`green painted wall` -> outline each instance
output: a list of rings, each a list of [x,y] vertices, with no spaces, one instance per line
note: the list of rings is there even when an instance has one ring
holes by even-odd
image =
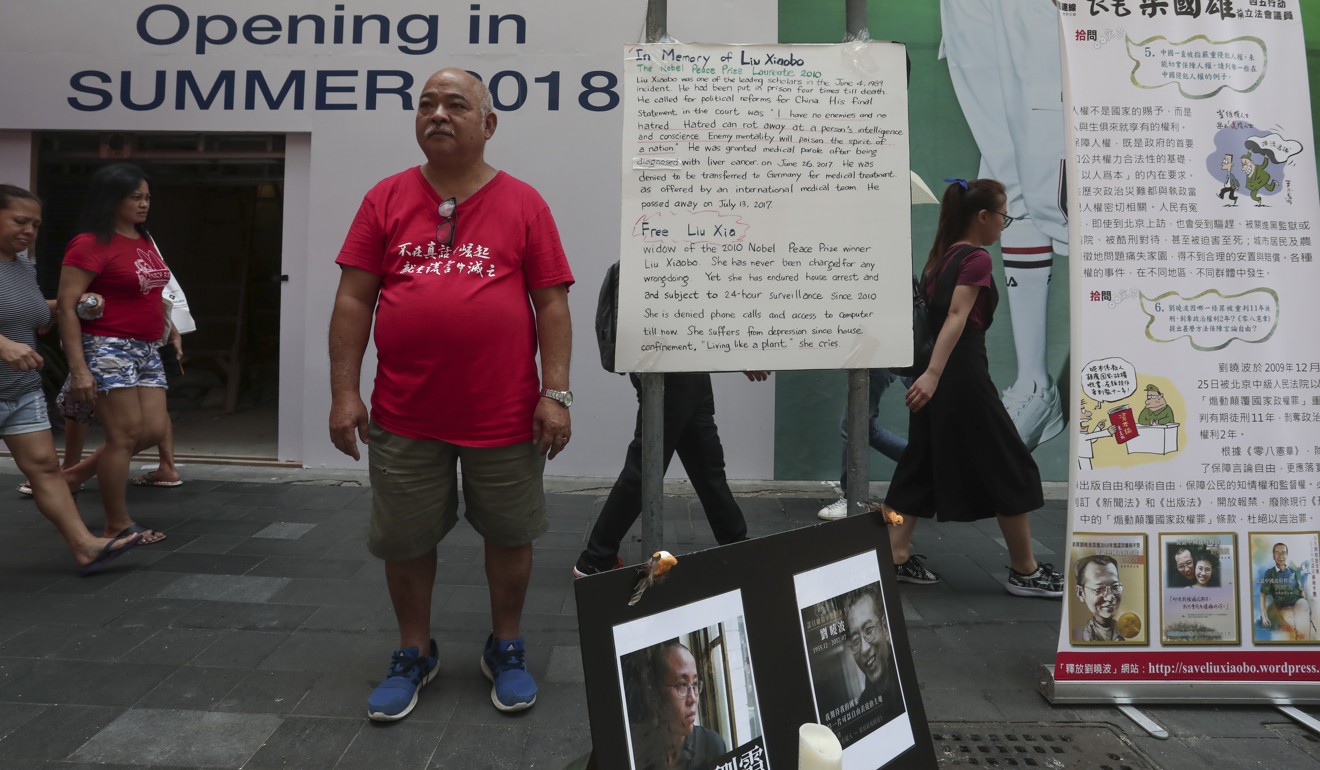
[[[905,42],[912,64],[910,91],[911,164],[913,169],[940,195],[946,177],[975,178],[980,156],[959,108],[944,61],[937,59],[940,39],[939,3],[934,0],[915,2],[873,0],[869,4],[869,28],[871,39]],[[846,374],[838,371],[777,373],[775,478],[783,479],[838,479],[841,450],[838,425],[846,400]],[[844,0],[781,0],[779,23],[781,43],[832,43],[844,40]],[[1057,260],[1050,293],[1048,361],[1066,397],[1068,383],[1063,379],[1068,351],[1067,260]],[[987,338],[992,374],[1001,389],[1012,383],[1016,370],[1006,301],[1001,297],[1000,310]],[[1035,456],[1045,480],[1066,480],[1068,465],[1067,431],[1036,449]],[[919,206],[911,210],[913,265],[924,263],[935,230],[937,206]],[[906,435],[907,416],[897,384],[881,400],[880,421]],[[873,451],[871,480],[886,480],[892,475],[893,463]],[[876,241],[884,240],[883,219],[877,218]],[[1003,293],[1003,270],[997,263],[997,280]]]

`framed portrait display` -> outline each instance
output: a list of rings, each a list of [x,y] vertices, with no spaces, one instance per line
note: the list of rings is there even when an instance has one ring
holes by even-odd
[[[1070,641],[1074,645],[1144,645],[1149,643],[1147,591],[1147,550],[1145,534],[1074,532],[1070,544],[1071,554],[1066,597]]]
[[[884,519],[879,513],[870,513],[677,557],[679,562],[633,606],[627,604],[640,577],[638,568],[625,567],[574,581],[595,767],[636,769],[739,770],[744,767],[791,770],[797,767],[799,726],[809,723],[824,724],[840,739],[845,770],[927,770],[937,762],[916,680],[895,582]]]
[[[1236,535],[1232,533],[1160,533],[1160,554],[1163,563],[1160,571],[1161,643],[1165,645],[1240,644],[1240,624],[1237,585]]]
[[[1282,644],[1315,644],[1320,637],[1317,631],[1317,609],[1318,593],[1317,580],[1320,576],[1320,532],[1252,532],[1248,534],[1250,557],[1250,590],[1248,596],[1252,606],[1252,642],[1259,645]]]
[[[912,728],[907,715],[877,563],[870,551],[793,576],[802,622],[803,643],[808,658],[817,722],[832,729],[844,750],[844,768],[868,766],[873,760],[896,757],[913,744]],[[862,762],[849,761],[854,756],[866,757]]]

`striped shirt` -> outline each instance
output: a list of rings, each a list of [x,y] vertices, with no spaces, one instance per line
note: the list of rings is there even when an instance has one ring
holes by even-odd
[[[0,259],[0,334],[12,341],[35,348],[37,340],[37,328],[51,324],[52,316],[36,280],[35,266],[25,254],[12,261]],[[40,370],[16,371],[0,359],[0,400],[13,400],[26,393],[41,388]]]

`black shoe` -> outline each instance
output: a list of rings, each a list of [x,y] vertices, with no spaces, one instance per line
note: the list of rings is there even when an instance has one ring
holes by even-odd
[[[607,568],[598,568],[589,561],[585,551],[579,558],[572,570],[574,578],[582,578],[597,574],[614,569],[622,568],[624,566],[621,558],[616,558],[616,562],[614,566]]]
[[[941,579],[939,575],[926,568],[920,559],[924,557],[912,553],[905,562],[895,565],[896,581],[925,585],[938,583]]]
[[[1055,572],[1051,564],[1039,563],[1036,571],[1028,575],[1021,574],[1009,567],[1009,577],[1005,584],[1008,591],[1016,596],[1031,597],[1059,598],[1063,597],[1065,579],[1062,574]]]

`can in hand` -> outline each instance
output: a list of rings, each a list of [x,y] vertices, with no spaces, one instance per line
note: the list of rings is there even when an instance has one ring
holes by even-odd
[[[102,313],[99,300],[96,297],[90,296],[78,302],[76,306],[76,313],[78,317],[84,320],[94,320],[100,317]]]

